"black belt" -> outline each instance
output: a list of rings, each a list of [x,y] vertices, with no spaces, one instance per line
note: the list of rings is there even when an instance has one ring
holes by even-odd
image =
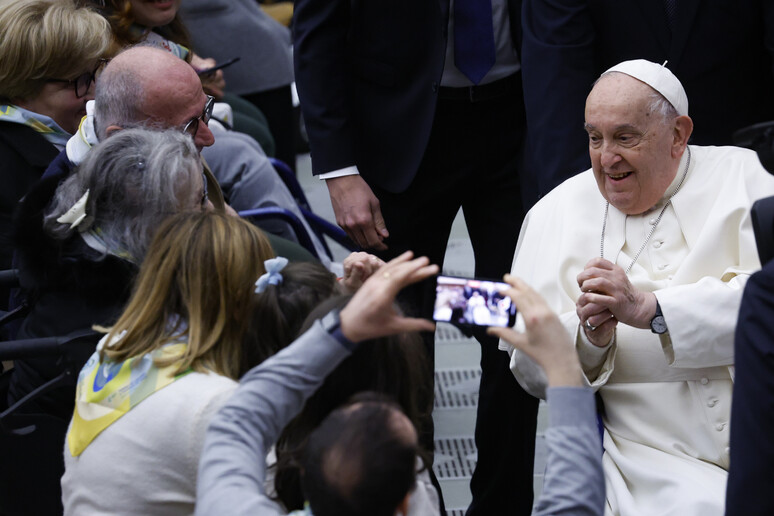
[[[520,93],[518,73],[500,79],[496,80],[492,82],[480,85],[474,85],[467,87],[446,87],[442,86],[438,88],[438,98],[448,100],[456,100],[472,102],[478,102]]]

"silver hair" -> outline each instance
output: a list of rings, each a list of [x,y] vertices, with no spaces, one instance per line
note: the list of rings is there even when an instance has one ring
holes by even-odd
[[[107,136],[106,130],[109,126],[114,125],[124,128],[135,126],[146,117],[139,109],[144,99],[144,91],[142,81],[137,73],[122,67],[117,69],[108,65],[101,75],[96,84],[95,97],[95,130],[99,141],[103,141]]]
[[[177,130],[155,130],[137,128],[120,131],[91,150],[76,171],[59,186],[44,215],[44,230],[56,239],[64,240],[78,231],[95,230],[105,243],[108,250],[116,254],[126,253],[137,263],[142,261],[156,229],[168,215],[187,209],[180,199],[192,198],[197,184],[193,178],[202,171],[200,158],[191,138]],[[63,215],[89,190],[89,196],[86,205],[86,218],[73,230],[68,223],[59,223],[56,219]]]
[[[651,87],[650,88],[651,92],[649,96],[648,103],[649,113],[659,115],[664,123],[670,123],[679,116],[679,115],[675,107],[660,93]],[[592,87],[596,86],[599,81],[605,77],[613,75],[621,75],[629,77],[628,74],[616,71],[611,71],[603,74],[595,81]]]
[[[655,90],[653,90],[650,95],[649,100],[649,109],[650,113],[657,114],[662,118],[665,123],[670,123],[679,116],[679,115],[676,109],[665,97]]]

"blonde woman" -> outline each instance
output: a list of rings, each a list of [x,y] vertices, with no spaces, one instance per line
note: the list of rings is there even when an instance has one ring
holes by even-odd
[[[85,114],[86,101],[94,98],[94,77],[111,43],[110,25],[97,13],[87,8],[78,8],[73,0],[5,0],[0,3],[0,163],[0,185],[0,242],[0,269],[10,268],[12,249],[7,242],[11,233],[11,218],[16,204],[42,175],[50,161],[61,151]],[[8,290],[0,290],[0,308],[8,305]]]
[[[65,474],[61,481],[65,514],[193,514],[194,508],[197,464],[206,428],[212,415],[236,387],[245,357],[246,333],[252,311],[256,279],[265,272],[263,262],[272,256],[271,246],[261,232],[243,220],[215,213],[192,213],[173,216],[160,227],[142,265],[132,297],[122,315],[101,342],[98,349],[80,373],[76,396],[76,408],[65,443]]]

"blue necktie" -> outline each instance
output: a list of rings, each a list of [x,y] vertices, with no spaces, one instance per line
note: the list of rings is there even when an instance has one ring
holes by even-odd
[[[495,63],[495,51],[492,8],[490,0],[454,0],[454,41],[455,63],[456,67],[475,84],[478,84]]]

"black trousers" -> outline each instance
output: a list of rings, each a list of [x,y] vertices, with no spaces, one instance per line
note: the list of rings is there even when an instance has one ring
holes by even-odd
[[[439,99],[429,144],[415,179],[405,192],[391,193],[371,185],[380,202],[390,236],[386,243],[390,247],[383,257],[390,258],[410,248],[418,256],[427,255],[433,263],[442,264],[452,224],[458,210],[462,208],[474,251],[476,277],[499,279],[510,270],[521,224],[524,216],[519,173],[521,166],[525,126],[522,94],[518,80],[515,88],[504,95],[481,101]],[[468,515],[516,514],[529,515],[532,509],[534,448],[538,400],[523,391],[510,372],[508,354],[497,349],[497,341],[481,331],[475,334],[481,346],[481,379],[475,438],[478,451],[478,460],[471,484],[473,499]],[[432,313],[434,290],[431,285],[413,287],[407,294],[415,309],[426,316]],[[430,357],[433,357],[432,334],[428,343]]]

